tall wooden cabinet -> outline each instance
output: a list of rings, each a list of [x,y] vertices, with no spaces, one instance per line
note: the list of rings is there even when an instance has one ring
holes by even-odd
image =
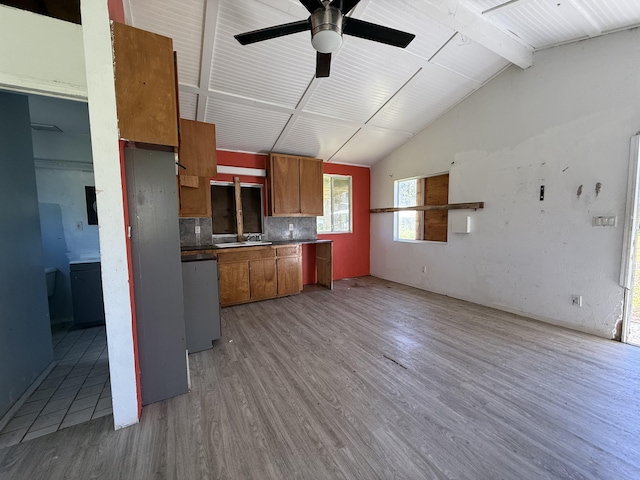
[[[268,181],[269,214],[273,216],[323,216],[323,163],[321,159],[278,154],[270,154],[267,171]]]
[[[113,22],[112,27],[112,37],[114,57],[116,103],[120,138],[135,142],[178,147],[177,103],[175,76],[175,68],[172,39],[122,24]]]

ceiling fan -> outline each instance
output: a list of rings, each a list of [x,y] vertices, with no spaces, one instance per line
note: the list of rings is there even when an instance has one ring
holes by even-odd
[[[275,26],[235,35],[239,43],[245,45],[305,31],[310,29],[312,37],[311,41],[312,45],[317,52],[316,59],[316,78],[328,77],[330,72],[331,54],[337,50],[342,44],[342,35],[345,34],[399,47],[404,48],[414,39],[415,35],[346,16],[361,0],[299,0],[310,13],[308,19]]]

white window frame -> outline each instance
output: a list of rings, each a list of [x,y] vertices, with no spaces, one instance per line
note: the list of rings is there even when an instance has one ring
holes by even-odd
[[[349,229],[346,231],[334,231],[334,221],[333,202],[331,203],[332,207],[331,206],[332,210],[330,214],[331,224],[331,231],[323,231],[317,230],[317,234],[338,234],[353,233],[353,183],[351,175],[328,174],[324,173],[323,176],[323,203],[324,201],[324,177],[329,177],[332,179],[331,184],[331,193],[330,195],[333,200],[333,179],[336,178],[344,179],[348,179],[349,183]]]

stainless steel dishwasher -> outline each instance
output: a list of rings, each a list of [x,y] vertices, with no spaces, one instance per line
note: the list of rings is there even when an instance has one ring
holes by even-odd
[[[219,286],[218,269],[216,256],[209,254],[182,255],[183,292],[184,298],[184,313],[186,332],[186,344],[189,354],[212,348],[212,342],[221,337],[221,317],[219,295]]]

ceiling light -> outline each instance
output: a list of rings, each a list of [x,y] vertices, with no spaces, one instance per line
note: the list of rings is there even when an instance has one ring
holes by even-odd
[[[312,45],[319,53],[333,53],[342,45],[342,30],[343,18],[342,14],[338,8],[329,6],[323,9],[319,9],[311,15],[311,21]]]

